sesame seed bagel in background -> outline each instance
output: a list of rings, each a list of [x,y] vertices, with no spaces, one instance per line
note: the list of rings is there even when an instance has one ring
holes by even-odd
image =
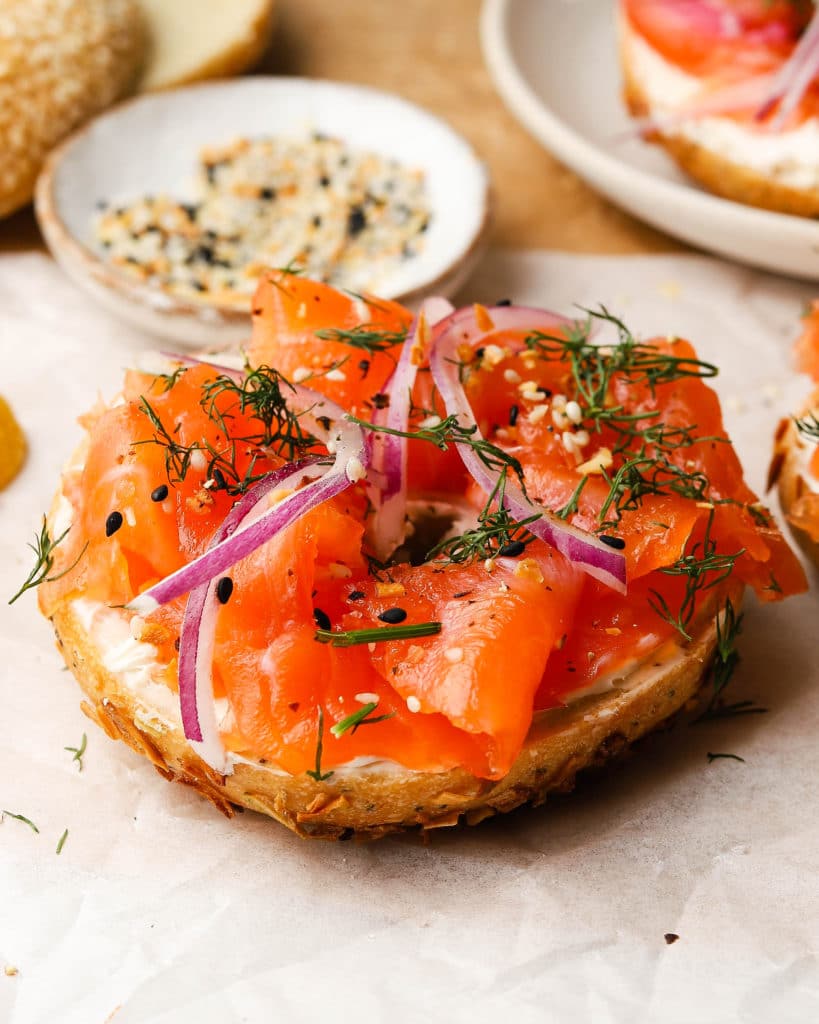
[[[61,654],[88,698],[80,707],[111,739],[120,739],[148,760],[164,778],[192,787],[229,818],[237,805],[271,816],[302,837],[333,840],[376,839],[397,831],[471,825],[528,803],[541,804],[550,793],[570,792],[580,771],[601,766],[626,752],[631,743],[658,727],[689,704],[708,679],[716,643],[713,598],[688,644],[672,644],[619,674],[608,690],[536,715],[524,745],[507,776],[498,781],[477,778],[461,767],[439,773],[410,770],[388,762],[337,769],[324,781],[315,781],[306,774],[290,775],[258,760],[240,759],[230,775],[219,775],[197,756],[183,734],[179,713],[159,697],[160,686],[135,687],[124,671],[112,671],[110,655],[98,638],[118,632],[112,618],[97,636],[72,602],[61,603],[50,616]],[[129,636],[129,612],[103,609],[103,615],[119,619],[119,635]],[[731,583],[732,598],[739,607],[743,588]]]
[[[76,127],[126,93],[134,83],[145,54],[147,37],[142,13],[136,0],[4,0],[0,13],[0,56],[2,60],[0,87],[0,216],[7,215],[30,201],[36,178],[49,150]]]
[[[149,28],[150,41],[148,55],[137,87],[140,92],[159,90],[209,79],[237,75],[256,64],[269,44],[274,26],[275,0],[144,0],[138,0]]]

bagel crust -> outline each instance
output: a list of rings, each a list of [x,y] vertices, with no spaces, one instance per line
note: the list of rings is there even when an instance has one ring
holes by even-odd
[[[199,758],[185,739],[179,721],[167,721],[167,712],[150,703],[149,694],[126,685],[122,677],[105,667],[102,652],[71,602],[63,602],[50,617],[62,655],[87,696],[81,709],[113,739],[121,739],[149,760],[163,777],[192,787],[230,818],[236,805],[270,815],[304,838],[341,839],[372,839],[410,828],[431,829],[478,822],[526,803],[541,804],[550,792],[569,792],[579,771],[602,764],[624,752],[630,744],[676,714],[694,697],[706,677],[717,641],[712,609],[692,641],[633,669],[605,692],[582,697],[568,706],[537,714],[522,751],[507,776],[499,781],[479,779],[460,768],[437,774],[411,771],[390,763],[336,769],[328,779],[318,783],[306,774],[290,776],[262,762],[238,761],[231,775],[219,776]]]
[[[817,493],[816,483],[808,474],[808,464],[812,445],[801,436],[792,418],[780,420],[775,436],[774,451],[769,471],[768,487],[777,486],[779,498],[794,537],[802,549],[815,565],[819,568],[819,541],[800,525],[796,514],[800,500],[813,493]],[[803,416],[819,408],[819,389],[802,411]],[[817,523],[817,535],[819,535],[819,523]]]
[[[755,207],[782,213],[807,217],[819,217],[819,188],[797,188],[784,184],[773,177],[730,160],[721,154],[679,133],[652,128],[649,139],[662,146],[685,172],[709,191],[724,198]],[[651,100],[635,74],[629,58],[628,37],[631,31],[624,23],[621,27],[620,55],[623,80],[623,96],[630,113],[639,118],[650,116],[653,112]]]

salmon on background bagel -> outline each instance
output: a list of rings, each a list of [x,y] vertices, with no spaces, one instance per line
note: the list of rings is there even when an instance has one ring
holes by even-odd
[[[619,0],[620,52],[626,102],[645,136],[661,144],[686,172],[714,193],[735,201],[784,213],[813,217],[819,215],[819,15],[811,0]]]
[[[778,425],[774,440],[774,451],[769,473],[768,487],[777,485],[780,501],[791,529],[799,544],[815,565],[819,566],[819,388],[817,388],[797,415],[782,420]],[[803,329],[796,345],[797,367],[812,377],[815,384],[819,386],[819,301],[814,301],[806,311]]]
[[[120,395],[82,417],[88,436],[66,469],[39,548],[49,553],[39,600],[86,695],[84,710],[108,732],[141,752],[166,776],[193,786],[228,814],[235,803],[268,813],[304,836],[346,838],[469,822],[570,787],[577,771],[607,759],[678,711],[709,680],[709,704],[719,703],[733,663],[743,589],[771,601],[806,587],[800,565],[750,488],[724,431],[717,395],[704,382],[717,371],[680,338],[641,342],[603,308],[582,322],[511,304],[455,310],[442,299],[427,299],[416,319],[394,302],[351,296],[287,272],[268,272],[255,295],[253,333],[244,365],[179,357],[159,376],[129,370]]]

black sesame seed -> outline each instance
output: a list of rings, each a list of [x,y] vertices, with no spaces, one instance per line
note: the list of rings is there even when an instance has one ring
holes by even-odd
[[[105,522],[105,532],[107,537],[111,536],[119,530],[123,524],[123,516],[119,511],[115,511],[110,513]]]
[[[483,358],[485,351],[484,347],[480,347],[475,350],[475,357],[479,360]]]
[[[384,409],[389,407],[390,403],[390,399],[389,395],[382,393],[377,393],[372,398],[372,404],[377,409]]]
[[[312,219],[312,223],[315,228],[320,227],[322,223],[322,219],[320,215],[315,215]]]
[[[326,175],[322,175],[319,179],[319,185],[324,188],[328,188],[331,182],[330,178]]]
[[[174,649],[178,652],[180,649],[181,643],[181,639],[182,638],[178,637],[174,640]]]
[[[495,305],[498,307],[507,307],[512,305],[511,299],[505,298],[496,301]]]
[[[525,544],[520,541],[511,541],[499,549],[497,554],[501,557],[508,557],[515,558],[522,554],[525,550]]]
[[[386,610],[377,616],[379,620],[388,624],[396,625],[407,619],[407,611],[399,607],[395,607]]]
[[[214,468],[211,475],[215,485],[215,489],[226,489],[226,481],[224,475],[218,468]]]
[[[366,218],[363,210],[359,207],[351,207],[349,212],[347,226],[347,231],[350,236],[354,237],[363,231],[366,226]]]
[[[314,608],[313,614],[315,622],[319,629],[327,631],[332,630],[332,625],[329,617],[325,612],[318,608]]]
[[[260,190],[259,194],[259,198],[266,201],[271,201],[275,199],[277,194],[275,189],[271,187],[265,187]]]
[[[352,590],[348,596],[348,601],[355,601],[362,600],[366,596],[364,592],[359,590]]]
[[[168,485],[162,484],[151,492],[151,501],[158,503],[164,501],[168,496],[169,492]]]
[[[214,251],[212,247],[207,245],[200,245],[195,249],[193,254],[194,258],[207,264],[212,265],[214,261]]]
[[[366,359],[363,359],[358,362],[358,367],[361,371],[363,380],[367,375],[370,368],[370,361]]]
[[[191,222],[195,222],[197,218],[199,207],[193,204],[183,204],[185,203],[179,205]]]
[[[331,418],[327,416],[317,416],[316,421],[327,431],[329,431],[332,424]]]
[[[518,419],[519,413],[519,407],[513,404],[510,408],[509,415],[509,425],[513,428],[516,424]]]
[[[217,598],[222,605],[226,604],[232,595],[234,584],[232,578],[228,576],[224,576],[217,582],[216,593]]]
[[[626,541],[622,538],[609,535],[600,535],[599,539],[604,543],[610,547],[619,550],[626,548]]]

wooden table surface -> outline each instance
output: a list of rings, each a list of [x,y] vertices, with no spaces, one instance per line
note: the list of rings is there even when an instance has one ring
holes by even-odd
[[[679,250],[680,245],[622,212],[597,195],[533,141],[501,103],[481,57],[478,24],[481,0],[280,0],[274,41],[261,69],[266,72],[360,82],[396,92],[444,118],[470,141],[489,167],[495,190],[495,217],[492,240],[495,245],[617,253]],[[30,208],[0,223],[0,252],[44,246]]]

